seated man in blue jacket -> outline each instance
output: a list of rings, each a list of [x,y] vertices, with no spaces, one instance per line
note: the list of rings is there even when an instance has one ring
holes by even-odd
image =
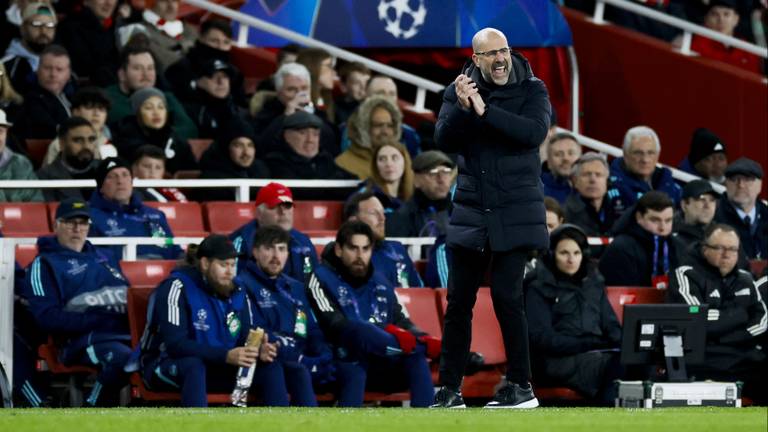
[[[260,349],[243,346],[250,330],[254,325],[249,298],[245,289],[234,283],[236,250],[226,236],[210,235],[197,247],[195,265],[174,270],[169,277],[155,289],[148,306],[147,326],[141,341],[141,362],[143,380],[150,389],[161,391],[180,391],[182,407],[207,407],[207,392],[231,392],[234,387],[238,367],[250,367],[260,360],[252,388],[269,388],[274,384],[267,379],[278,375],[266,373],[274,368],[277,345],[269,343],[266,334]],[[287,397],[272,398],[270,393],[262,393],[263,401],[269,405],[279,405]]]
[[[289,257],[283,270],[286,275],[300,281],[304,282],[313,268],[317,266],[318,262],[316,250],[308,236],[293,228],[294,210],[292,193],[289,188],[281,184],[274,182],[260,188],[256,198],[256,219],[242,226],[229,235],[239,254],[252,258],[254,234],[259,226],[276,225],[289,232],[291,237],[289,245]],[[247,260],[238,260],[237,266],[238,272],[244,268]]]
[[[338,380],[343,383],[338,396],[339,406],[358,406],[362,404],[365,390],[397,391],[409,386],[412,407],[428,407],[432,402],[434,392],[430,371],[425,357],[438,358],[440,350],[440,340],[425,334],[411,322],[406,311],[399,302],[392,284],[375,271],[375,263],[371,262],[374,234],[368,225],[360,221],[350,221],[343,224],[338,231],[335,244],[323,252],[323,264],[316,268],[308,283],[309,300],[319,324],[328,340],[334,347]]]
[[[625,135],[623,145],[623,157],[617,158],[611,163],[609,183],[619,191],[622,201],[626,207],[631,206],[644,194],[652,190],[657,190],[665,193],[678,205],[681,198],[682,189],[675,181],[670,169],[657,166],[661,150],[659,138],[654,130],[646,126],[637,126],[628,130]]]
[[[29,303],[29,308],[35,320],[42,330],[52,336],[60,348],[60,360],[66,365],[88,365],[99,369],[98,379],[85,403],[91,406],[115,403],[119,389],[128,383],[128,374],[124,372],[124,366],[131,354],[130,339],[126,309],[126,296],[127,282],[115,263],[110,261],[87,240],[88,229],[91,223],[87,201],[77,198],[70,198],[60,203],[55,214],[54,236],[40,237],[37,242],[39,254],[27,270],[24,294]],[[99,397],[104,395],[109,401]]]
[[[90,237],[174,237],[164,213],[159,210],[144,205],[139,197],[138,193],[134,194],[132,182],[131,165],[120,157],[111,157],[101,161],[96,171],[97,188],[91,196],[90,201],[92,222],[89,233]],[[137,247],[137,258],[142,259],[177,259],[182,251],[178,245],[161,246],[145,245]],[[103,248],[113,255],[113,259],[119,260],[122,256],[122,246],[108,246]]]
[[[376,271],[382,275],[393,287],[423,287],[424,285],[404,245],[397,241],[385,240],[385,218],[384,207],[373,191],[357,192],[349,198],[343,207],[343,217],[344,221],[358,220],[367,224],[371,229],[374,235],[372,256],[372,262]]]
[[[283,271],[289,254],[288,247],[291,237],[288,232],[276,225],[260,227],[254,235],[252,253],[253,257],[239,273],[236,279],[237,283],[245,288],[253,300],[252,308],[255,325],[264,329],[271,340],[280,342],[276,362],[283,372],[282,385],[275,389],[265,389],[265,391],[279,391],[285,398],[290,393],[292,405],[303,406],[317,406],[313,385],[313,379],[320,386],[333,379],[332,353],[324,341],[323,335],[312,313],[305,293],[304,284],[286,275]]]

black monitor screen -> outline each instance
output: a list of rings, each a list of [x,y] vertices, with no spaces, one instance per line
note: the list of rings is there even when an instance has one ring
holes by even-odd
[[[684,356],[686,364],[700,364],[704,362],[706,335],[707,305],[663,304],[642,304],[640,305],[625,305],[624,314],[622,347],[621,352],[621,363],[628,365],[652,365],[664,357],[663,335],[676,333],[682,335]]]

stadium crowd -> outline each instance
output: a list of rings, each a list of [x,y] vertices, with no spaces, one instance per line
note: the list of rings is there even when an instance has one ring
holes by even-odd
[[[331,393],[338,406],[362,406],[366,391],[388,392],[409,391],[411,407],[430,406],[435,391],[429,363],[439,358],[442,341],[415,325],[395,288],[427,289],[450,287],[450,251],[445,242],[458,170],[453,156],[431,147],[432,139],[404,122],[395,82],[356,62],[339,65],[325,50],[287,46],[279,53],[277,71],[249,95],[244,74],[231,63],[232,31],[228,22],[212,17],[196,28],[178,19],[179,0],[147,0],[143,11],[116,0],[88,0],[60,11],[48,3],[14,0],[0,19],[0,180],[95,179],[96,189],[1,189],[0,202],[58,202],[52,234],[38,238],[38,255],[25,270],[17,265],[14,334],[14,394],[17,405],[38,407],[53,403],[47,374],[36,369],[38,345],[55,344],[61,364],[87,366],[98,370],[85,405],[113,406],[135,371],[150,391],[180,393],[182,406],[207,406],[207,393],[231,392],[239,368],[255,366],[253,394],[261,404],[317,406],[316,394]],[[615,379],[639,376],[619,363],[621,324],[606,297],[606,286],[630,286],[666,290],[668,303],[709,304],[706,364],[690,371],[698,379],[743,380],[747,396],[766,403],[767,274],[750,274],[750,262],[768,259],[768,207],[760,198],[765,166],[730,153],[714,131],[702,128],[692,132],[690,151],[679,167],[704,179],[682,185],[668,169],[658,165],[662,144],[654,129],[640,125],[626,131],[621,156],[610,162],[603,154],[583,151],[575,135],[551,132],[544,145],[540,187],[545,195],[550,247],[530,256],[524,284],[535,386],[560,386],[574,389],[590,404],[611,405],[616,395]],[[89,237],[174,237],[165,213],[145,203],[234,200],[231,190],[181,190],[173,188],[133,188],[133,179],[179,178],[276,180],[257,191],[253,220],[230,233],[213,234],[184,250],[174,245],[138,247],[139,259],[179,260],[179,264],[152,293],[140,346],[132,346],[126,300],[130,285],[120,266],[123,246],[93,246]],[[294,227],[294,192],[279,179],[358,179],[359,185],[351,196],[322,195],[323,199],[344,200],[342,224],[319,256],[310,236]],[[389,237],[436,237],[434,245],[423,251],[428,260],[421,274],[403,244]],[[734,1],[716,0],[699,13],[708,27],[717,21],[712,14],[742,13]],[[260,326],[266,333],[259,349],[243,346],[249,330]],[[30,141],[50,141],[41,161],[30,161]],[[721,32],[746,37],[758,28],[732,25]],[[213,143],[196,156],[191,141],[208,139]],[[760,63],[740,57],[739,65],[758,71]],[[657,2],[659,9],[680,5],[675,0]],[[716,193],[711,183],[724,184],[726,193]],[[613,240],[590,246],[593,237]]]

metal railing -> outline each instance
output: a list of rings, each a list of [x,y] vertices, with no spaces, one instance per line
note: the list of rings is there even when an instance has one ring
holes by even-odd
[[[593,17],[594,23],[601,24],[606,22],[604,18],[605,5],[608,4],[660,22],[679,29],[683,31],[682,44],[680,48],[681,53],[688,55],[692,55],[691,47],[692,37],[693,34],[705,37],[759,56],[763,58],[768,58],[768,48],[764,48],[754,44],[711,30],[707,28],[641,5],[637,3],[625,0],[597,0]]]
[[[137,247],[146,245],[163,246],[175,245],[184,246],[191,244],[198,244],[204,239],[201,237],[89,237],[88,241],[95,245],[104,246],[124,246],[122,253],[122,260],[131,261],[137,260]],[[431,246],[435,242],[435,237],[388,237],[387,240],[398,241],[406,246],[412,260],[426,259],[422,254],[422,246]],[[21,244],[25,245],[36,244],[38,238],[32,237],[6,237],[0,239],[0,241],[12,241],[16,244]],[[309,237],[313,244],[318,245],[325,245],[335,240],[335,237]]]
[[[262,187],[274,181],[278,182],[290,188],[320,188],[324,189],[333,188],[346,188],[351,189],[355,188],[360,184],[360,180],[303,180],[243,179],[167,179],[159,180],[133,179],[133,186],[137,188],[156,187],[195,188],[235,188],[237,202],[250,202],[250,187]],[[0,180],[0,189],[10,189],[34,188],[45,189],[96,188],[96,180]]]
[[[579,143],[583,146],[614,157],[622,157],[623,153],[622,149],[616,147],[578,133],[562,128],[558,128],[558,132],[563,132],[571,134],[577,138]],[[702,178],[670,166],[662,164],[657,164],[657,166],[667,168],[671,170],[672,174],[675,179],[686,183],[695,180]],[[717,193],[722,193],[726,190],[723,185],[710,181],[710,182]]]
[[[306,46],[324,49],[332,55],[350,62],[359,62],[364,64],[372,70],[389,76],[397,80],[416,86],[417,90],[412,110],[425,113],[426,91],[437,93],[443,90],[445,86],[359,55],[306,36],[254,17],[205,0],[183,0],[189,4],[230,19],[239,23],[238,45],[246,46],[250,27],[258,29]]]

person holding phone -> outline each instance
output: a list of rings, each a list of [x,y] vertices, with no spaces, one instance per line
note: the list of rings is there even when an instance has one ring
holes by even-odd
[[[528,333],[523,301],[522,280],[530,251],[548,248],[548,238],[542,188],[540,181],[541,167],[538,148],[546,137],[550,121],[551,107],[545,84],[534,76],[528,61],[520,54],[511,50],[504,33],[492,28],[485,28],[475,34],[472,41],[473,55],[464,70],[446,90],[435,131],[435,141],[445,153],[457,153],[458,177],[451,218],[447,230],[447,242],[452,257],[440,368],[440,380],[443,386],[435,396],[434,408],[460,408],[466,406],[459,390],[470,347],[472,311],[485,268],[491,263],[491,292],[496,315],[500,324],[508,362],[505,381],[486,408],[532,408],[539,405],[529,382],[530,376]]]

